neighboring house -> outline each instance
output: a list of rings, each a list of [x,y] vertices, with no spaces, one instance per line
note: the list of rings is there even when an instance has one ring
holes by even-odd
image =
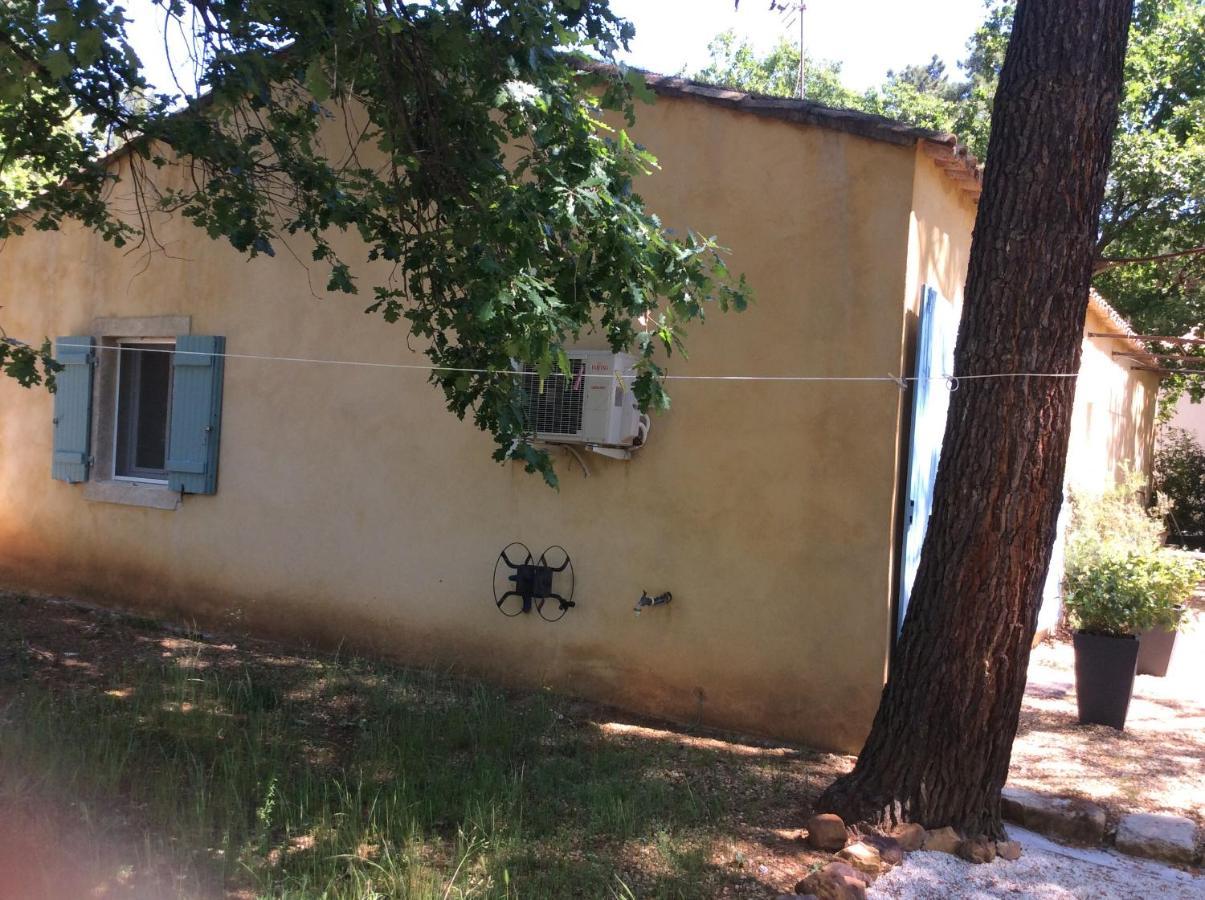
[[[1200,443],[1205,444],[1205,402],[1193,402],[1191,397],[1186,393],[1178,399],[1171,417],[1165,424],[1165,428],[1178,428],[1190,432]]]
[[[57,399],[0,378],[0,585],[83,597],[205,624],[253,630],[584,695],[660,716],[768,734],[843,751],[857,751],[879,702],[911,556],[916,552],[948,386],[939,379],[903,389],[890,381],[673,381],[673,409],[655,417],[649,441],[628,461],[583,452],[590,478],[565,454],[558,493],[514,465],[492,463],[490,438],[449,414],[422,371],[287,361],[262,357],[423,364],[399,328],[360,313],[364,300],[315,292],[308,271],[288,254],[249,260],[175,217],[155,223],[165,253],[120,252],[75,224],[10,240],[0,254],[0,306],[8,333],[34,339],[57,334],[65,371]],[[636,136],[657,153],[665,169],[640,187],[665,222],[717,234],[758,295],[749,312],[714,317],[690,333],[691,359],[672,359],[671,374],[810,375],[855,378],[912,372],[923,306],[929,339],[919,361],[944,376],[967,266],[980,175],[952,138],[862,114],[653,78],[660,102],[642,109]],[[1103,484],[1123,459],[1145,467],[1157,377],[1113,360],[1100,341],[1088,341],[1077,406],[1070,479]],[[500,616],[491,585],[498,553],[511,542],[567,548],[576,577],[575,607],[553,625],[534,615]],[[1090,329],[1125,333],[1104,304],[1094,299]],[[641,591],[673,593],[670,604],[633,613]]]

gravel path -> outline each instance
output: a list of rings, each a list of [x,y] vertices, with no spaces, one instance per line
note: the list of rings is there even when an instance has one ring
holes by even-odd
[[[1070,643],[1064,641],[1046,642],[1033,650],[1019,732],[1013,747],[1009,785],[1053,796],[1074,796],[1106,806],[1113,824],[1125,812],[1149,812],[1189,817],[1205,828],[1205,673],[1205,598],[1198,594],[1191,613],[1195,623],[1179,634],[1167,677],[1137,676],[1125,731],[1078,724],[1075,695],[1074,656]]]
[[[1205,876],[1194,876],[1184,871],[1099,850],[1084,850],[1062,846],[1036,834],[1010,826],[1009,835],[1022,843],[1025,852],[1018,862],[997,861],[984,865],[972,865],[946,853],[922,852],[910,853],[904,863],[879,878],[867,893],[868,900],[944,900],[951,897],[972,900],[994,900],[1001,897],[1029,900],[1128,900],[1135,898],[1157,898],[1161,900],[1205,900]]]

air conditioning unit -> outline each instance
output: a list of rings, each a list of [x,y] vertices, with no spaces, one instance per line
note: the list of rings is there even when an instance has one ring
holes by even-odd
[[[570,362],[571,373],[568,377],[558,370],[543,379],[531,366],[523,366],[521,382],[526,399],[527,424],[536,439],[548,443],[584,445],[605,455],[626,458],[630,449],[641,445],[648,430],[648,418],[640,413],[633,389],[635,359],[631,355],[591,350],[571,350],[567,352]]]

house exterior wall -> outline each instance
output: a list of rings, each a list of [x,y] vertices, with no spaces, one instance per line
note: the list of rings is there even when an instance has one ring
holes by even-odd
[[[1114,357],[1113,352],[1132,350],[1125,342],[1111,338],[1089,338],[1088,333],[1122,333],[1094,304],[1088,313],[1068,451],[1066,483],[1071,490],[1098,492],[1125,479],[1128,470],[1149,477],[1152,463],[1159,377],[1157,373],[1132,369],[1136,362],[1126,357]]]
[[[971,239],[977,208],[970,196],[941,172],[935,162],[922,148],[917,147],[914,159],[913,193],[912,210],[909,223],[909,254],[907,307],[914,318],[919,313],[922,285],[934,286],[940,295],[957,310],[961,310],[970,252]]]
[[[1131,349],[1114,338],[1089,338],[1089,333],[1122,334],[1122,329],[1104,313],[1094,298],[1085,323],[1082,361],[1073,411],[1065,481],[1068,490],[1099,492],[1123,479],[1127,470],[1150,475],[1158,385],[1157,374],[1132,370],[1132,360],[1112,355],[1115,350]],[[918,147],[913,190],[913,210],[910,218],[908,284],[908,347],[914,346],[921,287],[930,284],[957,310],[961,311],[976,207],[952,181],[942,176],[925,152]],[[1061,586],[1064,562],[1063,547],[1070,507],[1064,503],[1038,622],[1039,634],[1050,631],[1057,622],[1061,608]],[[901,471],[907,471],[909,424],[905,412],[900,430],[903,442]],[[906,499],[901,495],[901,510]]]
[[[0,585],[73,595],[217,627],[265,632],[594,697],[642,712],[769,734],[838,750],[858,750],[879,700],[890,630],[901,392],[885,383],[675,382],[673,410],[655,417],[650,442],[628,463],[587,455],[588,479],[567,456],[558,459],[562,488],[556,493],[517,466],[492,463],[490,439],[448,414],[420,371],[243,359],[238,354],[422,364],[399,327],[362,314],[366,299],[323,293],[324,272],[309,272],[287,252],[250,261],[175,218],[155,225],[164,252],[118,251],[76,226],[10,240],[0,254],[0,314],[8,334],[30,338],[91,333],[96,317],[189,316],[192,334],[225,335],[227,344],[218,493],[186,497],[175,510],[85,500],[86,487],[50,480],[52,398],[0,378]],[[664,99],[642,110],[636,136],[657,153],[664,169],[640,188],[667,224],[716,234],[732,251],[731,268],[746,274],[758,300],[746,314],[713,317],[690,333],[691,360],[673,360],[672,373],[878,375],[900,370],[914,148],[722,110],[697,101]],[[516,539],[536,550],[559,543],[573,556],[577,606],[555,625],[531,616],[504,619],[493,607],[491,579],[497,552]],[[673,604],[635,616],[640,590],[673,592]]]
[[[1073,489],[1100,490],[1122,479],[1127,468],[1146,475],[1150,471],[1159,377],[1156,373],[1132,370],[1133,360],[1113,356],[1113,352],[1133,349],[1115,338],[1088,338],[1089,333],[1124,334],[1121,328],[1106,315],[1094,299],[1085,321],[1082,362],[1076,392],[1068,453],[1066,483]],[[963,191],[942,175],[922,150],[918,149],[913,191],[907,297],[912,318],[917,312],[922,284],[936,286],[940,294],[961,311],[976,208]]]

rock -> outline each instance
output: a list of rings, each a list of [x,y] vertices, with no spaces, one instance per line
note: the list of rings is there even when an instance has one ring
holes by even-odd
[[[962,841],[957,850],[957,855],[966,861],[977,864],[984,864],[992,862],[996,858],[997,852],[996,841],[981,837]]]
[[[807,894],[807,895],[795,893],[791,893],[789,894],[781,894],[776,897],[776,900],[818,900],[815,895]]]
[[[1089,845],[1100,845],[1103,841],[1106,822],[1105,810],[1096,804],[1081,800],[1061,797],[1049,797],[1030,791],[1006,786],[1002,795],[1002,810],[1004,817],[1024,827],[1068,842]]]
[[[1022,854],[1022,848],[1019,842],[1014,840],[1010,841],[998,841],[996,844],[997,856],[1008,861],[1015,861],[1019,859]]]
[[[1187,818],[1170,815],[1134,813],[1121,817],[1116,834],[1116,846],[1118,850],[1131,855],[1140,856],[1181,864],[1192,864],[1195,860],[1195,823]]]
[[[865,841],[858,841],[847,846],[837,854],[839,858],[844,860],[856,869],[873,877],[878,875],[883,870],[883,864],[878,849]]]
[[[796,885],[795,894],[812,895],[819,900],[866,900],[866,884],[863,876],[847,865],[841,862],[832,862],[823,868],[810,874]]]
[[[904,849],[899,840],[893,837],[873,833],[863,836],[862,841],[878,850],[882,863],[892,866],[901,864],[904,856]],[[921,840],[923,844],[923,829],[921,829],[922,836]]]
[[[961,837],[952,828],[948,826],[938,829],[928,830],[923,844],[924,851],[941,852],[952,854],[956,854],[962,841]]]
[[[816,849],[830,851],[837,851],[843,848],[847,841],[847,834],[845,824],[839,816],[827,813],[813,816],[807,823],[808,839],[809,845]]]
[[[907,823],[899,826],[892,832],[892,836],[898,841],[902,849],[906,852],[911,852],[922,848],[926,837],[926,832],[922,825],[914,823]]]

